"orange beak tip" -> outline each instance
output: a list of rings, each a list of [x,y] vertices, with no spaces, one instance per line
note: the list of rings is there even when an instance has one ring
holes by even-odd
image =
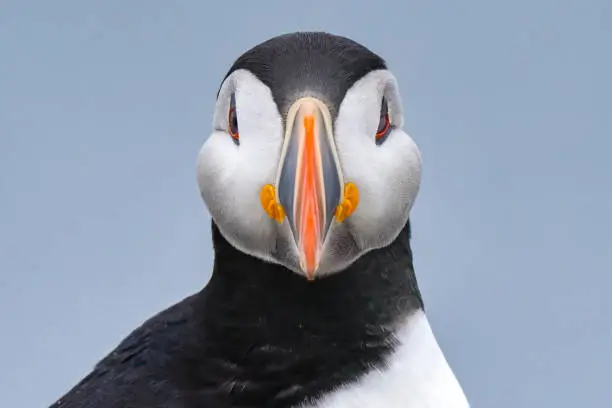
[[[308,281],[314,281],[316,276],[316,270],[306,270],[306,277]]]

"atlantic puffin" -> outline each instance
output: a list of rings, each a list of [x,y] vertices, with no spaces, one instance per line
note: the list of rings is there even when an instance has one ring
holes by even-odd
[[[154,316],[132,332],[81,381],[50,407],[58,408],[450,408],[470,406],[428,323],[413,266],[409,213],[417,195],[421,179],[421,156],[416,144],[403,128],[404,118],[397,80],[381,57],[351,39],[322,32],[298,32],[274,37],[248,50],[235,61],[220,85],[213,116],[213,129],[197,157],[197,182],[212,219],[214,262],[211,280],[198,292]]]

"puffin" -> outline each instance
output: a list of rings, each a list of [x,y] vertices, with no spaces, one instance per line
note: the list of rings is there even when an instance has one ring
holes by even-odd
[[[410,213],[421,183],[421,155],[415,142],[406,132],[398,82],[381,57],[355,40],[324,32],[298,32],[276,36],[244,52],[231,66],[217,92],[212,131],[197,155],[197,184],[212,219],[213,266],[210,280],[202,289],[144,322],[50,408],[464,408],[469,406],[464,392],[442,352],[426,316],[413,265]]]

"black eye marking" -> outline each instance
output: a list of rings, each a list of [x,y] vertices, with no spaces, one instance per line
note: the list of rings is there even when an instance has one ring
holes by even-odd
[[[228,131],[234,142],[239,146],[239,135],[238,120],[236,108],[235,94],[232,92],[228,114]]]
[[[381,105],[380,117],[375,140],[377,145],[381,145],[387,138],[392,129],[392,126],[390,121],[390,117],[388,111],[388,106],[386,98],[383,97]]]

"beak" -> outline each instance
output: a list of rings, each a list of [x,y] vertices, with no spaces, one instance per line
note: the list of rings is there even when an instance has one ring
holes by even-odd
[[[280,203],[286,212],[299,253],[301,267],[309,280],[314,278],[320,262],[327,233],[342,195],[342,176],[339,169],[331,126],[331,116],[325,104],[314,98],[302,98],[295,102],[290,109],[287,117],[285,139],[280,172],[277,184]]]

